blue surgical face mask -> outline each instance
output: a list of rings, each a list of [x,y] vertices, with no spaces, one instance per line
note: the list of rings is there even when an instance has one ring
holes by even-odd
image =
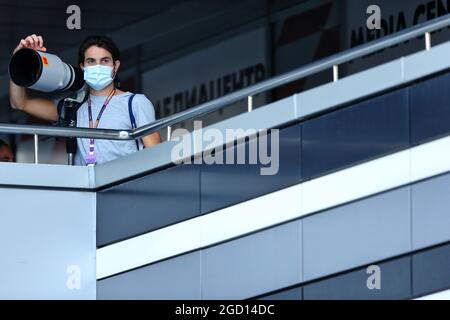
[[[100,65],[96,65],[94,66],[89,66],[84,68],[84,79],[89,86],[94,90],[99,91],[107,87],[113,80],[112,75],[113,71],[113,67]]]

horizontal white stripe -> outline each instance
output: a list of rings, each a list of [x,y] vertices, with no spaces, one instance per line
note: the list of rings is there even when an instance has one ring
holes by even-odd
[[[406,184],[410,182],[410,150],[406,150],[380,158],[327,175],[304,183],[302,198],[302,203],[303,213],[307,214],[315,212],[348,202],[401,185]]]
[[[97,254],[97,280],[106,277],[193,250],[208,246],[291,220],[322,210],[407,184],[445,172],[450,171],[450,136],[435,141],[351,167],[343,170],[253,199],[143,235],[98,249]]]
[[[415,299],[413,300],[450,300],[450,290],[447,290],[428,295]]]
[[[201,247],[200,234],[200,224],[193,219],[136,237],[97,250],[97,278],[101,278],[140,266],[172,256]]]
[[[210,245],[271,226],[290,220],[301,215],[301,197],[302,183],[294,186],[284,189],[240,203],[197,218],[202,227],[202,246]]]
[[[438,139],[411,149],[411,180],[416,181],[435,175],[449,171],[450,147],[450,138],[444,138],[442,139]]]

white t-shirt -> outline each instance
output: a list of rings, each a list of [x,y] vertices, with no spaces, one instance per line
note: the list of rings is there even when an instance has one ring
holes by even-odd
[[[98,128],[111,129],[119,129],[131,130],[132,128],[128,107],[128,102],[132,92],[126,92],[125,93],[113,96],[103,113],[99,123]],[[109,140],[97,139],[94,141],[95,149],[95,154],[97,158],[97,165],[132,153],[137,152],[136,142],[133,140]],[[153,104],[142,94],[136,94],[132,102],[132,106],[137,128],[155,121],[155,112]],[[77,151],[75,159],[75,165],[86,165],[85,159],[89,149],[90,139],[77,138]],[[77,112],[77,127],[82,127],[89,128],[88,102],[84,102],[79,108]],[[94,124],[107,96],[91,96],[92,117]],[[139,151],[144,147],[141,140],[139,138]]]

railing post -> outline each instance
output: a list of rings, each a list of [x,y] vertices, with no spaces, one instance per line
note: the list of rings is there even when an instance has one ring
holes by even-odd
[[[40,163],[38,161],[38,153],[39,147],[38,143],[39,144],[38,136],[36,133],[34,136],[34,163],[36,164]]]
[[[253,109],[253,96],[248,96],[248,112],[251,112]]]
[[[69,166],[73,166],[74,164],[74,160],[73,153],[69,153],[68,156],[68,164]]]
[[[425,35],[425,46],[427,51],[431,49],[431,36],[430,32],[426,32]]]
[[[333,65],[333,82],[337,82],[339,79],[339,69],[338,65]]]
[[[167,141],[170,141],[171,137],[171,126],[168,126],[167,129]]]

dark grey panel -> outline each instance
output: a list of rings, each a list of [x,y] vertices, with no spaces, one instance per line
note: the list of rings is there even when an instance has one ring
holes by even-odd
[[[448,197],[450,186],[450,173],[412,185],[412,224],[413,248],[414,250],[445,242],[450,240],[450,197]]]
[[[300,182],[301,178],[300,167],[300,128],[298,124],[279,131],[279,157],[278,172],[274,175],[261,175],[260,169],[266,167],[270,167],[270,165],[255,164],[249,164],[249,142],[239,145],[245,147],[245,164],[237,164],[237,156],[239,147],[233,147],[222,152],[218,152],[216,156],[222,158],[225,163],[227,153],[231,148],[234,153],[234,164],[230,164],[222,165],[218,164],[208,165],[202,165],[201,174],[201,209],[203,213],[215,210],[265,194]],[[268,154],[270,155],[272,151],[271,141],[268,135]]]
[[[446,74],[416,85],[410,88],[411,128],[411,143],[418,144],[450,133],[450,89],[450,74]]]
[[[244,299],[256,296],[265,292],[269,292],[301,282],[301,221],[296,221],[212,247],[202,251],[202,299]]]
[[[99,192],[97,196],[97,246],[101,246],[140,234],[199,215],[200,210],[199,181],[199,165],[183,165],[173,167]]]
[[[303,221],[303,277],[305,281],[309,281],[333,274],[365,265],[374,261],[379,261],[411,251],[410,187],[404,187],[395,190],[335,208],[307,217]]]
[[[302,128],[302,171],[303,179],[311,178],[376,157],[390,153],[403,148],[407,148],[409,144],[409,123],[408,92],[406,88],[355,105],[305,122]]]
[[[419,296],[449,288],[450,288],[450,244],[444,246],[418,253],[413,256],[413,292],[415,296]]]
[[[270,294],[260,297],[260,299],[273,299],[288,300],[297,299],[301,289],[303,289],[303,299],[409,299],[441,291],[450,288],[450,244],[445,244],[438,247],[427,248],[419,253],[411,253],[406,256],[401,256],[389,261],[371,263],[379,266],[381,270],[381,290],[368,290],[365,285],[369,276],[367,273],[367,266],[354,271],[351,271],[321,280],[314,281],[303,286],[299,283],[297,287],[287,289],[280,291],[275,294]]]
[[[372,271],[368,274],[367,267],[328,279],[327,279],[303,286],[303,295],[305,300],[349,300],[362,299],[366,300],[377,299],[405,299],[410,297],[411,293],[411,257],[407,257],[379,264],[380,272],[380,289],[369,289],[367,282],[372,275]]]
[[[260,298],[260,300],[302,300],[303,298],[303,291],[301,287],[286,290],[273,294],[267,295],[263,297]]]
[[[101,300],[112,299],[169,299],[167,300],[181,299],[186,300],[193,299],[197,300],[201,298],[200,293],[200,252],[195,252],[142,268],[141,268],[106,279],[97,282],[97,299]]]

